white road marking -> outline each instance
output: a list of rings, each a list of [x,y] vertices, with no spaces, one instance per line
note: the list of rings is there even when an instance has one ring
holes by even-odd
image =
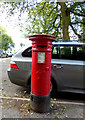
[[[19,100],[23,100],[30,101],[30,99],[24,98],[12,97],[6,97],[0,96],[1,99],[6,99]]]
[[[51,103],[62,104],[77,105],[81,105],[84,106],[85,104],[85,103],[76,102],[72,102],[62,101],[56,101],[58,100],[54,101],[56,100],[51,100]],[[27,98],[23,98],[11,97],[6,97],[0,96],[1,99],[5,99],[18,100],[30,101],[31,100]]]
[[[83,105],[84,107],[85,103],[73,102],[69,102],[65,101],[67,102],[61,101],[52,101],[52,103],[54,103],[59,104],[57,103],[63,104],[76,105]]]

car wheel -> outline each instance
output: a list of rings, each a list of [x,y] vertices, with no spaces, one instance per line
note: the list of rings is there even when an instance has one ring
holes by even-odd
[[[50,91],[52,99],[53,98],[56,96],[57,92],[57,86],[55,81],[51,76],[51,90]],[[28,84],[27,91],[30,95],[31,89],[31,79],[30,79]]]
[[[31,81],[30,84],[29,84],[27,89],[29,90],[27,90],[30,95],[31,89]]]
[[[31,90],[31,76],[28,80],[26,91],[30,94]]]
[[[54,79],[51,77],[51,97],[54,98],[56,96],[57,92],[57,85]]]

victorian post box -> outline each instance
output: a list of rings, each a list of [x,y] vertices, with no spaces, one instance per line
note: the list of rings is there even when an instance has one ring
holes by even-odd
[[[40,34],[36,34],[38,35],[33,35],[29,36],[29,40],[33,41],[32,42],[32,61],[31,78],[31,104],[30,104],[32,109],[37,112],[45,112],[49,110],[50,106],[50,97],[51,81],[51,58],[52,46],[52,42],[56,40],[56,37],[55,36],[42,34],[42,35]]]

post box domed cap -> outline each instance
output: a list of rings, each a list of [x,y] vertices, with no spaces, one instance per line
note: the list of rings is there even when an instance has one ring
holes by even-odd
[[[55,41],[56,39],[56,37],[52,35],[44,34],[37,34],[35,35],[31,35],[29,36],[29,40],[34,41],[44,40]]]

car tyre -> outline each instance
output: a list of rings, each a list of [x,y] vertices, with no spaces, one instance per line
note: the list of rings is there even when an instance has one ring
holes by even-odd
[[[31,76],[28,80],[26,91],[28,92],[29,95],[31,91]]]
[[[54,98],[56,96],[57,92],[57,86],[55,81],[51,76],[51,89],[50,94],[51,92],[51,97]],[[31,79],[29,80],[30,82],[28,84],[27,91],[30,95],[31,89]]]
[[[56,97],[57,91],[57,85],[54,79],[51,77],[51,97],[54,98]]]

